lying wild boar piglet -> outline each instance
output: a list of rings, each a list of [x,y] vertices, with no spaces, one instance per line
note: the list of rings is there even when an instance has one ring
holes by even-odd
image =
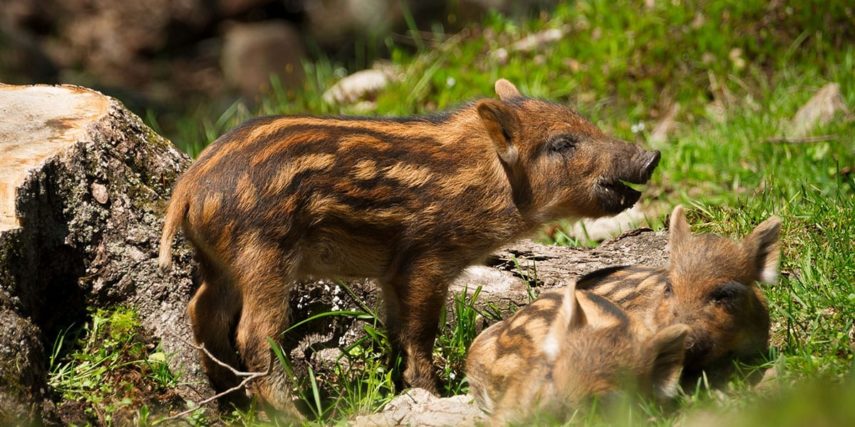
[[[576,290],[572,284],[566,288],[544,292],[539,298],[507,320],[494,324],[479,335],[470,348],[467,360],[467,375],[471,392],[482,409],[492,414],[492,421],[497,424],[519,421],[534,414],[544,414],[565,420],[590,399],[630,391],[636,391],[663,400],[673,397],[676,393],[683,364],[684,341],[689,329],[684,325],[672,325],[655,333],[605,298],[587,291]]]
[[[650,328],[655,330],[677,323],[688,325],[692,330],[687,339],[684,379],[690,383],[704,370],[717,382],[726,379],[734,360],[750,360],[768,351],[770,320],[766,300],[757,282],[774,283],[778,270],[780,220],[773,216],[757,226],[751,234],[740,242],[714,235],[692,235],[681,206],[677,206],[671,214],[669,235],[670,259],[668,268],[656,268],[639,265],[606,268],[588,274],[578,279],[578,287],[608,298],[632,316],[640,319]]]
[[[432,349],[448,285],[461,271],[503,245],[535,231],[542,223],[566,217],[594,217],[613,215],[633,205],[641,195],[623,182],[646,183],[661,156],[610,137],[569,108],[555,103],[524,97],[510,82],[500,79],[495,86],[499,99],[481,99],[449,112],[431,116],[403,118],[276,116],[253,119],[224,135],[205,149],[177,183],[167,212],[161,244],[160,263],[164,268],[170,264],[172,239],[180,225],[196,251],[201,284],[188,308],[196,341],[225,363],[252,371],[265,371],[272,362],[268,338],[277,339],[286,328],[288,294],[293,282],[304,278],[377,278],[382,290],[390,337],[405,361],[404,380],[408,385],[436,390]],[[278,408],[290,408],[289,386],[281,369],[274,369],[271,373],[252,382],[250,391]],[[231,372],[203,355],[204,366],[215,387],[221,390],[239,383]]]

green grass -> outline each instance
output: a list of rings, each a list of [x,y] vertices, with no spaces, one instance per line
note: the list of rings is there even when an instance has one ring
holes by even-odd
[[[342,353],[324,382],[319,382],[310,365],[306,376],[295,375],[287,356],[276,342],[271,340],[270,344],[280,364],[291,377],[294,382],[299,385],[297,394],[312,423],[320,425],[350,414],[369,413],[378,409],[395,395],[394,370],[390,368],[386,355],[391,354],[391,346],[380,319],[375,310],[369,308],[363,304],[363,310],[323,312],[292,325],[285,334],[297,329],[303,324],[322,320],[331,316],[345,316],[360,321],[364,336],[342,349]],[[398,365],[401,360],[397,360],[393,365]]]
[[[496,77],[511,78],[526,94],[572,104],[610,134],[662,151],[663,160],[646,192],[646,203],[687,205],[693,230],[741,237],[772,213],[783,219],[781,280],[765,288],[773,320],[772,343],[768,361],[779,372],[770,390],[754,390],[736,380],[723,394],[700,387],[687,391],[674,410],[632,405],[620,423],[674,424],[706,412],[737,417],[740,423],[777,421],[794,426],[811,416],[830,425],[853,414],[844,402],[855,399],[852,372],[855,337],[855,172],[855,120],[839,115],[830,124],[814,129],[814,134],[834,136],[832,141],[801,144],[772,144],[768,139],[787,135],[785,124],[824,83],[837,82],[849,109],[855,109],[855,14],[846,1],[781,2],[712,0],[696,2],[657,1],[651,9],[638,2],[568,2],[544,18],[519,23],[494,15],[462,37],[446,37],[439,30],[435,37],[446,41],[415,52],[394,47],[391,61],[402,68],[406,77],[377,96],[375,115],[408,115],[444,109],[474,97],[490,96]],[[392,372],[375,358],[389,349],[374,313],[365,318],[366,339],[345,352],[347,359],[335,384],[303,383],[308,406],[316,408],[318,422],[335,423],[355,413],[375,410],[395,394]],[[345,71],[323,58],[306,65],[308,79],[302,92],[290,94],[275,85],[271,94],[252,110],[239,102],[222,112],[203,108],[170,131],[176,143],[193,155],[226,130],[252,115],[288,113],[336,114],[353,112],[349,106],[326,106],[319,96]],[[443,327],[435,355],[449,394],[467,391],[461,368],[466,348],[474,336],[476,313],[467,297],[458,296],[449,316],[457,321]],[[561,42],[531,52],[511,53],[504,64],[489,53],[529,34],[548,28],[570,28]],[[680,103],[677,130],[663,143],[649,144],[649,131],[674,103]],[[587,414],[576,419],[583,424],[598,424],[615,420]],[[559,231],[556,244],[584,245]],[[237,419],[253,425],[252,415],[242,414]]]
[[[63,423],[109,425],[123,425],[131,422],[144,424],[151,409],[165,411],[176,408],[182,402],[172,390],[178,383],[177,378],[168,369],[165,354],[144,336],[136,314],[132,309],[118,308],[114,310],[99,310],[93,313],[90,320],[83,327],[70,328],[59,336],[53,346],[50,358],[48,386],[63,400],[57,410],[63,417]]]
[[[468,348],[479,332],[478,323],[480,317],[484,317],[475,309],[481,290],[480,286],[470,294],[467,290],[454,296],[452,309],[444,309],[440,318],[441,327],[435,350],[435,359],[442,368],[441,377],[444,381],[443,395],[454,395],[468,392],[468,387],[464,380],[465,361]]]

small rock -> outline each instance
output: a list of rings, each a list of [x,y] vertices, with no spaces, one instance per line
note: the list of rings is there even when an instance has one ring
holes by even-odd
[[[420,388],[406,390],[406,391],[392,400],[384,407],[384,411],[397,411],[410,409],[415,406],[430,403],[440,399],[428,391]]]
[[[291,25],[283,21],[266,21],[268,22],[235,25],[228,29],[221,57],[221,66],[227,81],[233,86],[239,89],[244,96],[250,99],[255,99],[269,89],[271,76],[277,76],[285,89],[293,89],[301,86],[305,77],[302,65],[304,51],[299,34]]]
[[[323,100],[329,104],[339,104],[352,103],[375,95],[385,88],[390,83],[400,79],[398,68],[388,65],[376,65],[371,69],[362,70],[345,77],[336,83],[323,94]]]
[[[503,48],[499,48],[491,52],[491,56],[501,64],[504,64],[508,62],[509,56],[507,49]]]
[[[582,69],[582,65],[581,64],[578,60],[572,58],[568,58],[563,61],[563,64],[573,73],[577,73]]]
[[[728,56],[735,69],[740,69],[745,68],[746,62],[742,55],[743,53],[740,48],[735,48],[730,51]]]
[[[460,276],[454,282],[451,287],[451,292],[461,292],[465,290],[473,293],[480,285],[482,295],[497,298],[518,293],[524,296],[527,291],[525,283],[511,273],[481,265],[467,267]]]
[[[665,116],[655,126],[649,138],[649,143],[658,144],[664,143],[676,127],[676,117],[680,109],[680,105],[675,102],[669,109]]]
[[[93,183],[91,186],[91,193],[94,199],[99,203],[103,205],[107,203],[109,199],[109,194],[107,188],[103,184],[97,183]]]
[[[509,57],[509,52],[528,52],[543,48],[560,40],[567,34],[567,28],[563,27],[545,30],[528,36],[514,43],[507,49],[503,47],[493,50],[489,55],[502,64],[506,63]]]
[[[436,397],[426,390],[417,388],[408,390],[395,398],[387,404],[380,413],[356,417],[350,425],[364,427],[399,426],[473,426],[477,423],[486,421],[486,416],[475,404],[471,396],[461,395],[445,398]]]
[[[758,383],[755,387],[761,390],[769,390],[773,388],[777,383],[778,377],[778,373],[777,368],[773,367],[768,369],[767,369]]]
[[[566,33],[565,28],[553,28],[530,35],[517,42],[512,45],[512,50],[520,52],[524,52],[531,51],[537,48],[541,48],[546,45],[554,43],[562,39]]]
[[[137,248],[133,246],[129,246],[127,252],[128,256],[135,262],[140,262],[150,257]]]
[[[587,240],[600,241],[608,239],[619,235],[627,231],[635,229],[647,216],[655,216],[655,213],[646,212],[642,210],[638,203],[630,209],[624,211],[612,217],[606,217],[595,219],[584,219],[576,223],[570,231],[570,236],[583,241]]]
[[[835,83],[829,83],[824,86],[804,105],[800,108],[793,118],[790,124],[790,136],[797,138],[807,136],[817,125],[824,125],[830,122],[837,113],[842,113],[847,114],[848,110],[841,94],[839,84]]]

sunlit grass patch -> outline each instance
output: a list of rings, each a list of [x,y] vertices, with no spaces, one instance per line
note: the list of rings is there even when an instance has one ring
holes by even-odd
[[[51,353],[48,384],[53,392],[59,394],[63,400],[57,411],[63,422],[79,424],[93,423],[101,425],[122,425],[133,422],[139,423],[145,421],[153,411],[165,412],[182,404],[174,390],[179,380],[170,372],[166,362],[167,355],[148,338],[144,335],[136,313],[130,309],[118,308],[114,310],[99,310],[93,313],[91,318],[83,327],[71,328],[58,336]]]

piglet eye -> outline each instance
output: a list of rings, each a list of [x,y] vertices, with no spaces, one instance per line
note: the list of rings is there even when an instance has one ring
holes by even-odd
[[[673,288],[671,283],[670,281],[666,281],[664,291],[663,291],[665,296],[668,297],[670,297],[671,296],[673,292]]]
[[[743,292],[745,288],[742,284],[732,281],[717,287],[709,296],[710,300],[719,304],[725,304],[730,302],[739,297]]]
[[[575,135],[569,134],[565,134],[556,137],[550,140],[549,145],[549,151],[558,153],[562,152],[567,152],[575,148],[579,141],[579,137]]]

